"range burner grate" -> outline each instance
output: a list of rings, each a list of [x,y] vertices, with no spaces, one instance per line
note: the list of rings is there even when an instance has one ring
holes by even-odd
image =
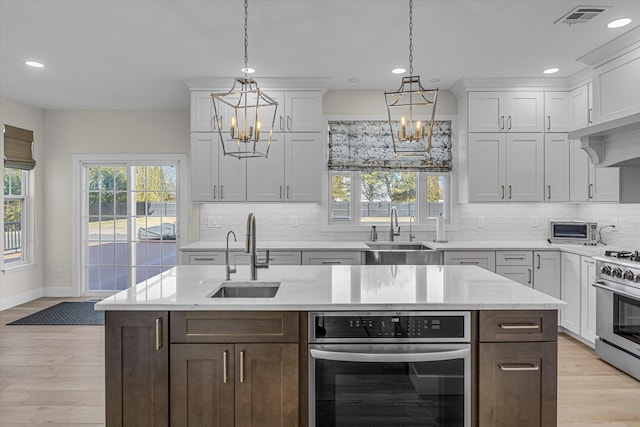
[[[639,251],[632,252],[630,251],[612,251],[609,250],[605,251],[605,256],[607,256],[621,259],[625,259],[627,260],[640,262],[640,255]]]

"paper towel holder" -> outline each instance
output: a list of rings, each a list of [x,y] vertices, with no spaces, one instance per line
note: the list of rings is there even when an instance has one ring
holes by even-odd
[[[433,240],[433,242],[438,243],[448,243],[448,240],[444,239],[444,218],[441,212],[438,217],[435,217],[436,221],[436,239]]]

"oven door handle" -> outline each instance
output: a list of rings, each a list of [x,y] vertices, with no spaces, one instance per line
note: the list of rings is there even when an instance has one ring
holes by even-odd
[[[388,362],[392,363],[401,362],[421,362],[442,361],[459,359],[467,357],[471,351],[467,348],[464,349],[417,353],[369,353],[347,352],[339,352],[315,349],[310,349],[311,357],[318,359],[351,362]]]
[[[637,300],[639,297],[639,295],[627,292],[623,290],[613,288],[601,282],[594,282],[593,281],[592,286],[598,288],[620,295]]]

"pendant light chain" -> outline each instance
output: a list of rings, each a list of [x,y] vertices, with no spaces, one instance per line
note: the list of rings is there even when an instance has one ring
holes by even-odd
[[[409,3],[409,53],[409,60],[410,64],[409,71],[411,77],[413,73],[413,40],[412,36],[413,24],[412,20],[413,16],[412,10],[413,6],[413,0],[410,0]]]
[[[244,8],[245,12],[244,17],[244,61],[245,75],[247,74],[246,71],[248,67],[248,0],[244,0]]]

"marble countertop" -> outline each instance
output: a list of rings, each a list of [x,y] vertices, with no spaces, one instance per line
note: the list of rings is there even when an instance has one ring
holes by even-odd
[[[415,241],[411,243],[421,243],[440,250],[560,250],[586,256],[604,255],[604,250],[615,250],[616,248],[608,246],[567,245],[551,244],[545,241],[451,241],[444,243],[429,241]],[[365,241],[257,241],[258,250],[267,249],[285,251],[337,251],[344,250],[365,251],[369,249]],[[216,251],[225,250],[227,242],[217,241],[197,241],[179,248],[183,251]],[[243,242],[230,242],[230,251],[244,251],[244,246]],[[398,241],[395,243],[410,243],[405,241]],[[380,239],[378,243],[384,242]]]
[[[99,302],[94,306],[99,310],[128,310],[139,311],[162,310],[276,310],[303,311],[326,310],[484,310],[560,309],[566,306],[564,302],[476,266],[423,266],[407,265],[359,266],[336,265],[330,266],[274,266],[257,272],[260,281],[281,281],[280,288],[274,298],[209,298],[221,285],[225,276],[225,266],[178,266]],[[238,273],[232,276],[232,282],[248,281],[249,276],[249,266],[238,266]]]

